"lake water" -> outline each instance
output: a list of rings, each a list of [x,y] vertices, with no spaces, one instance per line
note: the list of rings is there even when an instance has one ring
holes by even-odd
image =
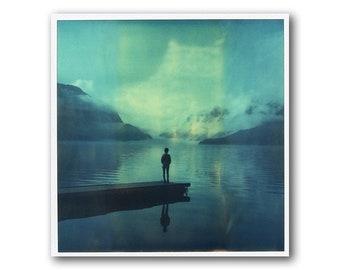
[[[168,204],[168,215],[171,221],[165,233],[161,224],[162,205],[144,209],[112,212],[107,214],[75,219],[69,219],[58,222],[58,247],[60,252],[88,252],[183,251],[284,251],[284,148],[280,146],[201,145],[169,140],[150,140],[135,142],[58,142],[58,187],[65,187],[104,184],[157,181],[163,179],[160,160],[164,147],[169,147],[172,160],[170,171],[170,182],[190,182],[192,186],[187,190],[191,201]]]

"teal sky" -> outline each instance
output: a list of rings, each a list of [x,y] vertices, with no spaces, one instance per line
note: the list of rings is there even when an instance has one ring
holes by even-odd
[[[269,111],[274,107],[267,104],[283,105],[283,92],[284,36],[283,20],[211,20],[123,21],[105,20],[101,21],[85,20],[58,21],[58,82],[76,85],[92,96],[109,104],[120,114],[123,120],[148,131],[154,135],[163,132],[176,132],[182,130],[190,131],[194,135],[204,132],[211,137],[222,132],[228,133],[243,128],[251,127],[276,115]],[[214,119],[204,120],[201,115],[209,114],[215,107],[225,112],[223,121]]]

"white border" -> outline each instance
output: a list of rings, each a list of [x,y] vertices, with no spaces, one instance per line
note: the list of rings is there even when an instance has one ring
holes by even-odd
[[[289,240],[289,145],[289,46],[289,14],[285,13],[233,13],[231,14],[219,13],[122,13],[110,14],[72,13],[66,13],[62,14],[52,14],[51,17],[51,158],[51,241],[51,256],[60,257],[288,257],[290,244]],[[284,124],[284,164],[285,168],[284,175],[284,202],[284,220],[285,250],[276,252],[175,252],[58,252],[58,230],[57,207],[57,160],[56,156],[57,150],[57,122],[56,118],[57,114],[56,98],[57,72],[57,24],[58,20],[190,20],[194,20],[225,19],[259,19],[263,20],[280,19],[284,20]]]
[[[270,20],[275,19],[280,19],[289,20],[289,14],[285,13],[223,13],[106,13],[98,13],[100,14],[92,13],[63,13],[61,14],[52,14],[51,17],[52,21],[55,20],[193,20],[214,19],[218,20],[223,19],[227,20],[228,19],[266,19]]]
[[[290,246],[289,237],[290,236],[289,231],[290,222],[289,215],[289,207],[290,205],[289,186],[290,188],[289,181],[290,172],[289,167],[289,151],[290,147],[289,138],[290,130],[289,128],[290,118],[289,111],[290,113],[289,100],[289,40],[289,18],[286,14],[284,21],[284,208],[285,206],[284,213],[284,218],[285,222],[284,224],[285,244],[284,242],[285,248],[285,252],[288,257],[289,255]]]
[[[51,144],[50,148],[51,152],[50,160],[51,164],[50,166],[51,180],[50,186],[51,198],[51,256],[58,256],[58,217],[57,190],[57,150],[57,18],[51,18],[51,103],[50,101],[51,107]]]

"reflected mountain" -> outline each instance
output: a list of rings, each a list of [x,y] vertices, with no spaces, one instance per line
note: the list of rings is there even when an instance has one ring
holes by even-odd
[[[191,183],[171,183],[165,184],[162,182],[144,182],[142,183],[121,184],[109,185],[99,185],[65,188],[58,189],[58,220],[61,221],[69,219],[75,219],[107,214],[112,212],[148,208],[159,205],[171,204],[178,202],[187,202],[191,200],[187,195],[187,189]]]

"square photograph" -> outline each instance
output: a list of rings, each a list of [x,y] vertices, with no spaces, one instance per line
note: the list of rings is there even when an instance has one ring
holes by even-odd
[[[52,230],[51,251],[53,256],[289,256],[289,31],[289,18],[287,14],[54,14],[51,18],[51,223]]]

